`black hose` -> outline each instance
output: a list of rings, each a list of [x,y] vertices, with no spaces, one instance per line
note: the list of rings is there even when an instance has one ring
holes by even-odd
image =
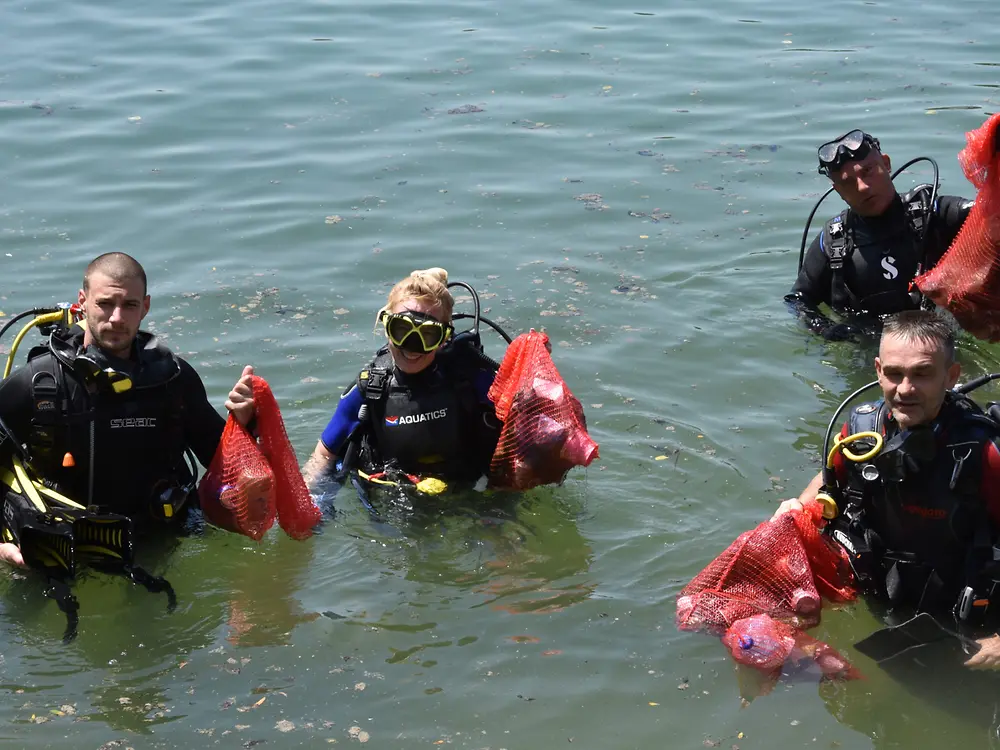
[[[927,161],[932,164],[934,172],[934,181],[932,187],[930,205],[932,210],[937,198],[939,183],[939,169],[936,161],[930,157],[917,157],[907,162],[890,175],[893,180],[907,168],[920,161]],[[804,229],[800,246],[800,252],[797,271],[802,269],[811,222],[819,207],[835,188],[831,187],[817,201],[809,215]],[[924,236],[927,237],[928,222],[923,228]],[[1000,139],[1000,129],[998,129],[998,139]]]
[[[808,235],[812,220],[823,201],[827,197],[833,192],[835,188],[831,187],[824,193],[814,206],[808,217],[803,233],[800,248],[800,252],[797,271],[800,271],[803,264]]]
[[[967,394],[992,381],[1000,378],[1000,373],[994,373],[990,374],[986,374],[964,384],[954,388],[954,391],[961,394]]]

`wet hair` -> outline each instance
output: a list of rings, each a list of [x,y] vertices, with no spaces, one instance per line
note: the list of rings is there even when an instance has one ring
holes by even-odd
[[[89,291],[89,284],[91,276],[95,273],[101,273],[116,282],[122,282],[137,279],[142,282],[144,297],[147,291],[147,279],[143,267],[133,258],[125,253],[117,252],[109,252],[101,255],[91,261],[84,272],[83,281],[83,292]]]
[[[392,310],[400,302],[410,299],[416,299],[439,309],[443,316],[442,322],[451,323],[454,300],[447,286],[448,274],[446,269],[436,267],[425,270],[415,270],[407,277],[397,283],[389,293],[386,305],[379,312]]]
[[[909,342],[920,342],[934,344],[943,351],[948,366],[954,363],[956,342],[954,329],[950,324],[934,312],[919,310],[912,310],[899,313],[886,317],[881,338],[891,335]]]

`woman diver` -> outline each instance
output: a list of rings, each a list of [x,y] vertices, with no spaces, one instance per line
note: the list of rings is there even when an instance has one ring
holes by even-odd
[[[428,479],[474,483],[485,479],[501,428],[487,394],[499,365],[483,353],[478,334],[479,315],[478,296],[466,283],[448,284],[447,272],[439,267],[414,272],[394,286],[384,307],[377,313],[376,328],[382,327],[388,341],[343,396],[302,472],[309,486],[339,465],[339,476],[381,484],[413,484],[420,490],[432,492],[442,484],[426,483]],[[477,305],[473,329],[456,335],[453,324],[454,300],[448,286],[458,285],[470,290]]]

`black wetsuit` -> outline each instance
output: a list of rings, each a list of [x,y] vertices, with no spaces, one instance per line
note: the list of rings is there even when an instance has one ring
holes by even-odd
[[[973,202],[956,196],[939,196],[935,204],[918,220],[927,226],[923,244],[918,238],[909,206],[918,203],[919,195],[898,196],[884,213],[876,217],[863,217],[849,209],[830,221],[814,239],[807,252],[795,283],[784,301],[811,329],[829,339],[851,338],[867,328],[870,333],[878,333],[881,316],[920,307],[920,297],[908,287],[920,270],[927,270],[937,263],[955,238],[970,210]],[[839,274],[831,264],[831,249],[834,244],[831,228],[840,219],[847,252]],[[820,304],[827,304],[837,313],[857,316],[855,324],[845,323],[836,324],[819,311]]]
[[[59,491],[78,502],[134,517],[137,522],[149,518],[151,504],[168,486],[193,482],[183,456],[189,447],[205,467],[211,462],[226,422],[207,400],[205,388],[194,368],[158,343],[153,335],[140,331],[130,360],[115,358],[92,346],[83,351],[83,328],[55,330],[47,347],[32,349],[27,363],[0,384],[0,417],[17,442],[26,448],[32,470]],[[74,361],[82,355],[131,376],[132,388],[117,393],[98,376],[88,375]],[[7,441],[0,442],[0,464],[8,467],[13,446]]]

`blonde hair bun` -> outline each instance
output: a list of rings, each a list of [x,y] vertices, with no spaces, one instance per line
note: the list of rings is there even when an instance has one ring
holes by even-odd
[[[446,285],[448,281],[448,273],[444,268],[438,267],[432,267],[432,268],[421,270],[414,270],[410,275],[415,278],[428,277]]]

